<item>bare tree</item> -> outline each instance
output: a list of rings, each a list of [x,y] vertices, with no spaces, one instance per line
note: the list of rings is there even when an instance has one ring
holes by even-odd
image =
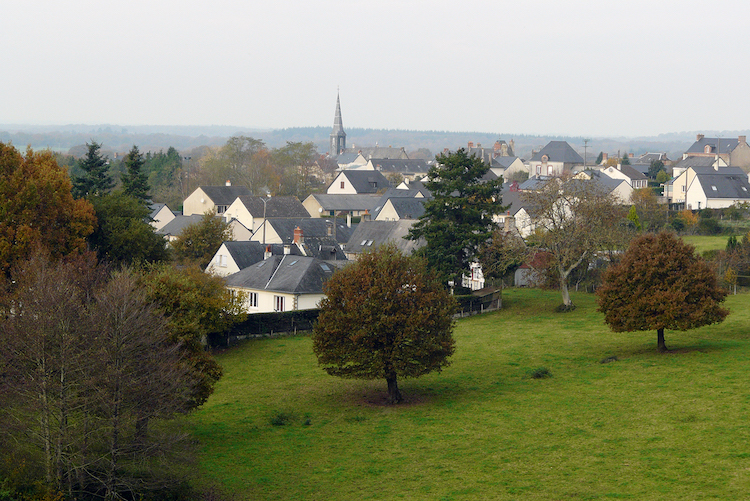
[[[626,229],[621,223],[624,216],[623,208],[618,203],[614,195],[595,181],[566,176],[549,180],[537,190],[523,193],[522,197],[529,205],[529,213],[536,226],[536,231],[529,239],[548,253],[558,276],[564,311],[574,308],[569,294],[568,283],[569,276],[576,268],[594,257],[597,252],[623,248],[629,239]]]

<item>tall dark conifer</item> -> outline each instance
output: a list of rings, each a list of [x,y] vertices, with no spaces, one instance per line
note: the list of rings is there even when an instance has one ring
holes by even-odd
[[[93,140],[91,143],[86,143],[88,150],[86,156],[78,162],[78,166],[85,173],[81,176],[73,179],[73,193],[75,198],[81,198],[103,196],[109,193],[114,186],[114,182],[109,173],[109,166],[108,162],[102,155],[100,151],[102,145]]]
[[[149,197],[148,194],[150,187],[148,183],[148,177],[144,171],[145,160],[135,144],[125,158],[125,163],[128,171],[121,175],[121,180],[123,184],[123,189],[126,193],[144,203],[146,203]]]

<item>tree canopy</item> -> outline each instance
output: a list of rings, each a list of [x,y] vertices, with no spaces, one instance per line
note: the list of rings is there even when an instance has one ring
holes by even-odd
[[[454,298],[427,268],[423,259],[405,256],[391,244],[361,256],[358,260],[335,273],[324,286],[325,297],[321,302],[321,311],[313,333],[313,350],[324,370],[330,374],[346,378],[369,379],[386,379],[390,403],[399,403],[402,399],[397,382],[399,378],[417,377],[447,366],[455,348],[452,315],[456,308]]]
[[[429,267],[437,271],[442,280],[456,280],[468,269],[471,261],[476,255],[480,245],[487,241],[498,227],[493,219],[494,215],[502,213],[505,209],[500,203],[503,178],[484,179],[491,167],[475,155],[470,155],[462,148],[455,152],[436,156],[437,164],[430,169],[425,186],[433,196],[424,203],[425,213],[411,229],[408,237],[414,241],[424,237],[426,245],[418,252],[427,259]]]
[[[148,176],[145,170],[145,161],[137,146],[134,145],[125,158],[125,162],[127,171],[121,175],[122,187],[123,191],[146,205],[149,197],[148,193],[150,189],[148,181]]]
[[[7,274],[14,263],[28,256],[36,245],[46,249],[53,258],[84,251],[86,247],[86,238],[93,232],[96,221],[93,208],[89,202],[84,200],[74,200],[71,194],[71,185],[67,172],[58,166],[52,153],[27,151],[25,157],[12,146],[0,143],[0,271]]]
[[[217,217],[215,211],[208,211],[200,221],[189,225],[185,227],[178,238],[171,243],[175,259],[182,264],[196,264],[202,269],[206,268],[222,243],[233,239],[232,228],[221,217]]]
[[[663,232],[658,234],[646,234],[633,241],[621,261],[607,270],[604,275],[603,284],[597,291],[599,310],[604,313],[606,322],[614,332],[657,330],[657,345],[659,351],[667,351],[664,339],[664,329],[686,330],[723,321],[729,312],[720,306],[728,292],[718,286],[715,272],[708,263],[694,253],[694,249],[672,233]]]

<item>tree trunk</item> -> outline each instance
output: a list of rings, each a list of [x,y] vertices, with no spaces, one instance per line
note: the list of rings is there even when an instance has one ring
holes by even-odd
[[[403,400],[400,392],[398,388],[397,379],[395,374],[392,374],[386,377],[388,388],[388,403],[392,405],[400,403]]]
[[[664,333],[664,328],[661,328],[657,330],[657,341],[658,351],[661,352],[665,352],[669,351],[665,344]]]

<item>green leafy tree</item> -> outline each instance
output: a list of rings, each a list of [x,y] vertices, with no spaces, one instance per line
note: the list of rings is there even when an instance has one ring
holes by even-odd
[[[398,387],[398,379],[420,376],[447,366],[455,348],[452,315],[456,309],[455,300],[427,269],[423,259],[406,257],[392,245],[386,245],[373,252],[364,254],[356,261],[334,274],[324,286],[326,296],[321,303],[321,311],[313,333],[313,350],[326,373],[346,378],[367,379],[385,379],[388,387],[388,401],[393,404],[401,402],[402,396]]]
[[[223,279],[204,273],[196,267],[176,267],[171,265],[159,264],[146,267],[141,278],[141,284],[145,287],[149,299],[160,307],[167,319],[171,342],[180,346],[184,357],[188,360],[197,383],[191,396],[191,407],[201,406],[213,391],[214,386],[223,373],[221,367],[206,350],[209,338],[215,334],[223,334],[235,324],[245,320],[246,315],[242,310],[242,297],[232,295],[224,285]]]
[[[649,166],[648,175],[651,179],[656,179],[659,172],[664,171],[664,163],[660,160],[653,160]]]
[[[66,171],[58,166],[54,156],[49,152],[33,152],[30,148],[24,156],[12,146],[0,143],[0,273],[8,274],[15,262],[27,258],[36,246],[44,247],[54,259],[85,251],[88,236],[93,232],[96,221],[93,208],[87,200],[76,200],[72,197],[70,180]]]
[[[202,269],[206,268],[214,255],[223,242],[233,239],[231,226],[220,217],[216,217],[215,211],[208,211],[199,222],[191,224],[184,228],[179,237],[171,243],[175,259],[182,264],[196,264]]]
[[[167,260],[169,256],[164,238],[154,232],[154,228],[147,222],[149,217],[149,209],[139,200],[121,191],[117,191],[111,194],[91,199],[95,209],[98,222],[97,228],[90,237],[90,244],[102,260],[108,261],[119,266],[127,264],[142,262],[155,262]]]
[[[636,207],[634,205],[630,207],[627,217],[627,219],[632,225],[635,230],[640,231],[642,228]]]
[[[625,152],[622,157],[621,162],[622,165],[630,165],[630,163],[629,156],[627,152]]]
[[[662,169],[656,175],[656,181],[661,184],[665,183],[669,180],[669,176],[666,172],[666,171]]]
[[[414,240],[424,238],[426,245],[418,252],[427,259],[428,265],[438,273],[442,280],[457,280],[476,256],[480,245],[489,240],[498,227],[492,218],[506,209],[500,203],[503,180],[499,178],[486,181],[482,179],[489,170],[490,166],[474,155],[469,156],[463,148],[455,152],[436,156],[437,164],[430,169],[425,185],[433,197],[425,202],[425,213],[411,229],[407,238]]]
[[[630,201],[636,209],[639,221],[645,230],[653,231],[657,231],[666,224],[666,216],[667,206],[659,204],[655,192],[649,188],[642,188],[633,190]]]
[[[114,182],[109,173],[109,168],[108,161],[101,155],[101,144],[94,141],[86,144],[87,152],[84,158],[78,161],[78,166],[83,175],[73,179],[73,195],[77,198],[103,196],[111,192],[114,186]]]
[[[145,161],[137,146],[134,145],[125,158],[125,164],[128,171],[121,175],[121,179],[123,186],[123,191],[146,205],[149,197],[148,193],[150,189],[148,182],[148,176],[144,169]]]
[[[479,251],[477,258],[481,266],[483,275],[487,279],[501,279],[524,263],[531,255],[530,250],[518,233],[512,232],[508,232],[498,229],[493,234],[490,240],[481,245]]]
[[[646,234],[633,241],[621,261],[607,270],[604,275],[603,284],[597,291],[599,310],[604,313],[606,322],[614,332],[657,330],[657,345],[660,352],[668,351],[664,339],[664,329],[686,330],[723,321],[730,312],[719,305],[726,299],[727,291],[718,286],[715,272],[707,262],[695,254],[694,249],[672,233],[665,232],[657,234]]]

